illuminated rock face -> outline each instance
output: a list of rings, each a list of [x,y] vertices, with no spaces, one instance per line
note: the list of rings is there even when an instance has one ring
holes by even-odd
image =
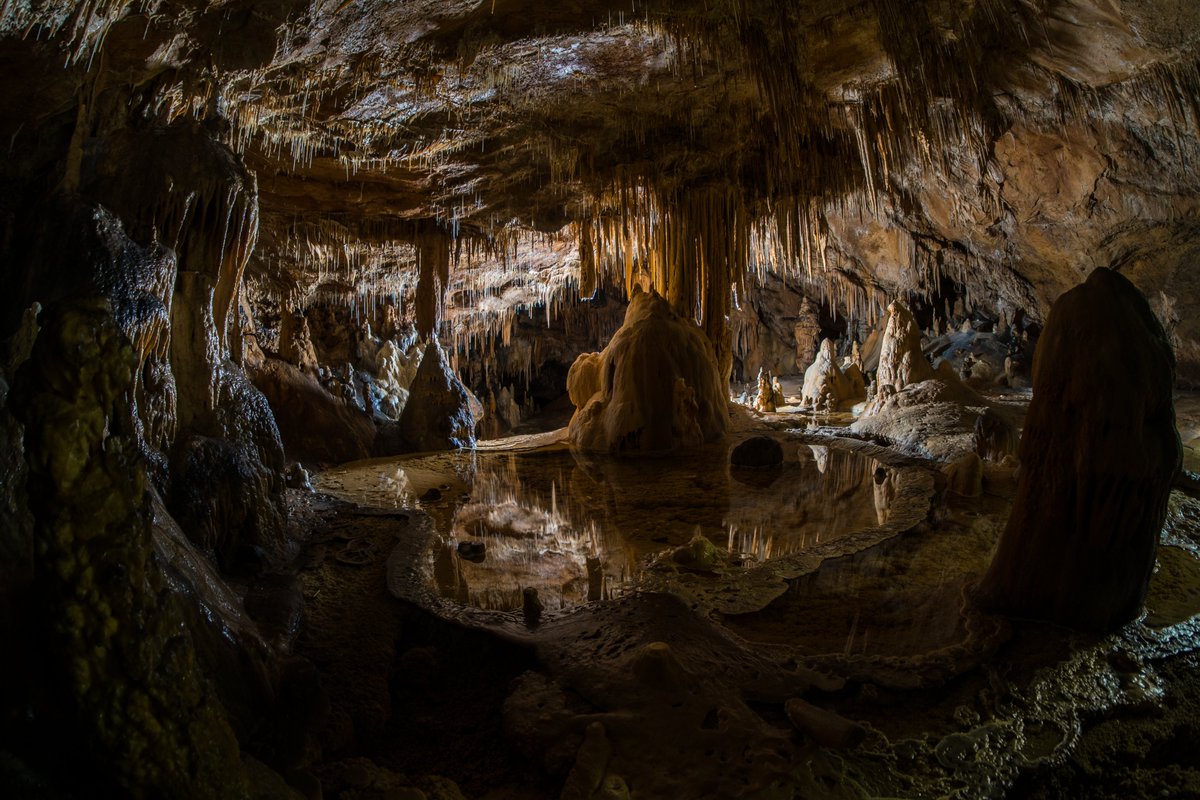
[[[673,312],[661,295],[635,290],[624,323],[599,357],[588,353],[573,365],[568,384],[577,409],[570,423],[570,442],[575,449],[625,454],[664,453],[713,441],[724,435],[728,427],[727,401],[711,346],[697,327]],[[599,386],[588,398],[582,399],[588,388]]]
[[[921,331],[909,309],[897,301],[888,306],[888,319],[882,343],[877,376],[877,387],[892,386],[897,392],[909,385],[933,377],[933,370],[921,349]]]
[[[1173,399],[1175,365],[1169,340],[1142,295],[1125,277],[1108,269],[1096,269],[1085,283],[1062,296],[1052,308],[1034,363],[1034,391],[1019,451],[1022,465],[1014,507],[997,552],[981,587],[986,603],[1006,612],[1091,629],[1108,629],[1136,617],[1145,596],[1172,481],[1181,464],[1181,446],[1175,426]]]
[[[830,339],[824,339],[813,362],[806,370],[802,394],[802,404],[824,409],[834,409],[864,399],[866,394],[861,373],[853,364],[848,371],[844,371],[838,366],[834,344]]]

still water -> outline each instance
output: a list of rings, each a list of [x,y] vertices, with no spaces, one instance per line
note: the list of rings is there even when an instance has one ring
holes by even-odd
[[[800,551],[887,522],[895,473],[872,459],[840,449],[785,441],[785,462],[774,468],[730,467],[724,448],[673,458],[635,460],[580,456],[563,449],[441,453],[349,464],[320,474],[318,489],[360,504],[394,508],[420,508],[432,516],[438,534],[427,555],[436,591],[443,597],[477,608],[503,611],[521,609],[523,589],[534,587],[548,611],[614,597],[631,589],[651,562],[701,534],[724,551],[732,563],[749,566]]]

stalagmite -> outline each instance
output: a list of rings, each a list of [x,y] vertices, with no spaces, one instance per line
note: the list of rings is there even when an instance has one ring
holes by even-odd
[[[1171,484],[1182,463],[1173,402],[1174,356],[1161,326],[1137,288],[1117,272],[1100,267],[1084,283],[1063,295],[1053,306],[1034,358],[1034,391],[1020,445],[1021,470],[1013,509],[996,553],[979,589],[984,604],[1017,616],[1040,618],[1087,629],[1110,629],[1137,616],[1148,587]]]
[[[796,342],[796,367],[804,370],[811,364],[817,355],[821,339],[821,331],[818,310],[809,298],[805,298],[799,310],[798,319],[794,327],[794,331]]]
[[[729,427],[726,395],[710,345],[695,325],[674,313],[661,295],[636,291],[631,299],[624,324],[598,358],[586,353],[572,370],[572,400],[581,399],[588,388],[599,386],[583,403],[578,403],[570,424],[570,442],[575,449],[627,454],[662,453],[719,439]]]
[[[908,308],[896,300],[887,308],[888,318],[884,335],[882,339],[876,381],[877,387],[890,386],[897,392],[909,385],[933,377],[934,371],[921,350],[921,331]]]
[[[806,369],[801,400],[801,404],[820,410],[834,410],[863,399],[866,395],[861,374],[851,365],[855,372],[851,374],[844,373],[837,363],[835,346],[832,340],[824,339],[813,363]]]
[[[472,447],[475,443],[475,419],[470,408],[470,401],[466,390],[453,372],[439,343],[435,340],[428,343],[416,374],[411,384],[409,397],[398,423],[399,434],[410,450],[427,451]]]

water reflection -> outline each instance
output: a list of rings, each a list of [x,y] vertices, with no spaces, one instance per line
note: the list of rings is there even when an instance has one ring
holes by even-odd
[[[732,562],[747,565],[795,553],[886,522],[896,486],[893,471],[875,461],[841,449],[786,442],[784,463],[774,468],[731,468],[724,448],[675,459],[630,460],[579,456],[566,451],[463,452],[348,465],[320,476],[320,489],[357,501],[396,506],[419,505],[432,513],[439,540],[428,555],[430,571],[439,593],[460,603],[495,610],[520,610],[524,588],[535,588],[548,611],[621,595],[633,585],[648,562],[663,551],[685,544],[698,532],[728,550]]]

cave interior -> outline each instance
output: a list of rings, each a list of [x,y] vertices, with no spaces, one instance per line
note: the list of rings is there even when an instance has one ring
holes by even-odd
[[[687,798],[1200,798],[1200,2],[1175,0],[0,0],[0,506],[0,796],[15,798],[252,798],[266,800],[673,800]]]

